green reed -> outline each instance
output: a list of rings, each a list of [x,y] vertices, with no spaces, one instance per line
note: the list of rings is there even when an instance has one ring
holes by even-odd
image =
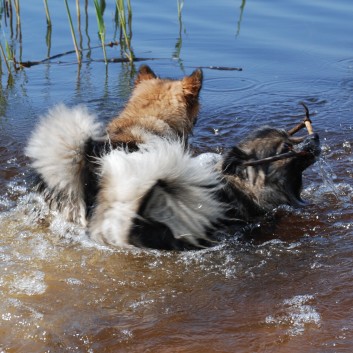
[[[127,0],[127,15],[126,17],[125,4],[125,0],[116,0],[116,11],[117,9],[120,30],[122,34],[121,39],[121,45],[124,51],[127,58],[130,62],[133,62],[134,56],[131,46],[131,39],[132,33],[131,29],[132,19],[132,14],[131,1]],[[129,35],[128,32],[128,27],[129,29]]]
[[[19,37],[20,41],[22,39],[21,24],[20,7],[20,5],[19,0],[14,0],[14,3],[16,15],[16,37]]]
[[[11,39],[15,38],[18,39],[20,51],[20,58],[22,51],[22,37],[21,26],[20,9],[20,5],[19,0],[4,0],[0,7],[0,20],[4,16],[5,27],[7,24],[7,20],[9,21],[10,33]],[[3,37],[2,41],[5,44],[0,43],[0,48],[1,56],[5,63],[8,72],[10,77],[12,75],[11,70],[11,65],[12,63],[15,72],[19,70],[20,66],[17,66],[17,63],[14,50],[7,40],[5,32],[3,32]],[[14,16],[16,16],[16,34],[14,38],[13,27]],[[13,11],[12,2],[13,1],[15,11]]]
[[[20,0],[0,0],[0,19],[8,30],[8,33],[4,33],[0,50],[0,59],[4,60],[9,72],[13,63],[16,72],[19,68],[27,67],[30,63],[22,62],[22,40],[21,23]],[[115,0],[116,17],[115,20],[116,26],[120,31],[120,39],[119,43],[122,51],[123,60],[134,61],[134,56],[131,44],[132,32],[132,15],[131,0]],[[83,54],[81,28],[80,0],[76,0],[77,22],[78,30],[71,15],[69,4],[72,5],[72,1],[64,0],[64,4],[66,10],[73,43],[78,63],[81,63]],[[106,0],[92,0],[95,8],[99,38],[103,52],[105,64],[108,62],[106,48],[115,44],[115,42],[105,43],[106,37],[106,29],[104,21],[104,12],[106,5]],[[49,9],[49,0],[43,0],[44,9],[47,25],[47,29],[45,38],[47,47],[47,58],[50,58],[52,27],[52,18]],[[19,50],[20,56],[18,61],[16,61],[15,52],[6,39],[7,34],[11,39],[11,44],[14,38],[18,39],[14,43],[19,46]],[[84,0],[86,12],[86,33],[88,37],[88,18],[87,11],[89,0]],[[15,23],[17,24],[16,29],[16,35],[14,35]],[[80,38],[76,37],[79,30]]]
[[[241,25],[244,9],[246,4],[246,0],[242,0],[241,6],[240,7],[240,11],[239,18],[237,24],[237,29],[236,36],[237,38],[240,33]]]
[[[5,53],[5,51],[1,42],[0,43],[0,50],[6,66],[8,71],[9,75],[11,75],[11,69],[9,63],[9,61]],[[7,45],[7,40],[6,43]]]
[[[68,16],[71,33],[74,45],[77,58],[79,65],[81,62],[81,60],[82,54],[78,47],[76,39],[76,37],[74,29],[71,15],[67,0],[64,0],[65,3]]]
[[[179,27],[179,35],[177,41],[175,45],[175,49],[173,53],[173,58],[177,59],[178,62],[182,70],[184,70],[183,66],[182,61],[180,58],[180,56],[182,45],[183,40],[182,37],[183,26],[182,17],[182,12],[184,4],[184,0],[177,0],[177,8]]]
[[[98,28],[98,32],[100,39],[103,51],[104,59],[106,65],[107,63],[106,51],[105,42],[105,36],[106,32],[105,27],[103,15],[104,11],[105,5],[104,3],[99,4],[98,0],[94,0],[94,2],[96,13],[97,22]]]
[[[47,25],[49,27],[53,26],[52,25],[49,9],[47,0],[43,0],[44,4],[45,11],[46,15]]]
[[[184,4],[184,0],[177,0],[177,6],[178,14],[178,18],[180,26],[181,28],[182,18],[182,11]]]

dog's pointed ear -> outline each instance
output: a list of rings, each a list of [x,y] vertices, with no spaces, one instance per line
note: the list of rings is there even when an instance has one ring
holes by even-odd
[[[250,159],[250,156],[245,152],[243,150],[236,146],[234,146],[226,155],[223,161],[222,166],[222,171],[224,174],[233,175],[237,174],[238,169],[242,164],[244,162]]]
[[[198,97],[200,90],[202,86],[203,77],[203,73],[201,69],[197,69],[189,76],[184,77],[182,81],[182,85],[185,96],[191,96],[195,98]]]
[[[148,65],[141,65],[139,69],[138,73],[135,80],[135,85],[139,84],[141,81],[153,79],[158,77],[156,75]]]

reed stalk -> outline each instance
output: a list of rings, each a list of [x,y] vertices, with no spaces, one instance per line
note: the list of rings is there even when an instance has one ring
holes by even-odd
[[[179,24],[183,23],[182,22],[182,11],[184,4],[184,0],[177,0],[177,4],[178,16]]]
[[[3,0],[2,3],[2,7],[1,9],[4,14],[4,23],[5,27],[9,27],[10,29],[10,33],[11,39],[13,36],[13,21],[12,17],[13,15],[12,8],[12,4],[11,0]],[[8,22],[9,20],[9,24]]]
[[[125,4],[124,0],[116,0],[116,6],[119,18],[120,28],[123,34],[123,35],[125,54],[130,62],[132,62],[134,58],[134,57],[131,46],[131,29],[132,15],[131,4],[130,0],[127,0],[128,20],[130,30],[130,34],[128,36],[127,31],[127,25],[125,8]]]
[[[47,53],[47,58],[49,58],[51,54],[50,55],[51,51],[51,45],[52,31],[52,27],[51,25],[47,25],[46,37]]]
[[[17,22],[16,27],[16,38],[18,35],[20,41],[22,36],[21,29],[21,24],[20,9],[20,5],[19,0],[14,0],[14,4],[16,13],[16,18]]]
[[[175,45],[175,50],[173,54],[173,57],[177,59],[182,69],[183,70],[184,70],[182,62],[180,58],[180,55],[182,47],[182,33],[183,27],[182,16],[182,12],[184,4],[184,0],[177,0],[177,10],[178,14],[179,30],[179,35],[177,41]]]
[[[4,60],[6,66],[8,71],[9,75],[11,75],[11,71],[10,66],[8,62],[8,59],[6,55],[2,44],[1,43],[0,41],[0,50]]]
[[[98,29],[98,33],[101,41],[103,52],[105,64],[107,65],[107,61],[105,43],[105,27],[103,15],[103,10],[98,1],[99,0],[94,0],[95,10],[96,10],[96,14]]]
[[[67,0],[64,0],[66,7],[67,13],[68,15],[71,32],[72,37],[74,45],[77,58],[79,65],[81,62],[81,53],[79,49],[78,48],[75,33],[72,21],[71,15],[68,4]]]
[[[49,9],[47,0],[43,0],[45,9],[47,24],[48,27],[51,27],[52,25]]]
[[[88,52],[86,56],[88,58],[92,57],[91,56],[91,50],[90,46],[91,40],[89,34],[89,28],[88,5],[88,0],[85,0],[85,6],[84,4],[85,12],[85,32],[87,39]]]
[[[128,19],[129,33],[129,38],[130,42],[129,42],[131,46],[132,29],[132,15],[131,0],[127,0]]]
[[[244,9],[246,4],[246,0],[242,0],[242,3],[240,7],[240,12],[237,24],[237,28],[236,37],[238,37],[240,33],[241,25]]]
[[[83,38],[81,28],[81,13],[80,4],[80,0],[76,0],[77,20],[78,24],[78,25],[79,41],[79,46],[81,53],[83,49]]]

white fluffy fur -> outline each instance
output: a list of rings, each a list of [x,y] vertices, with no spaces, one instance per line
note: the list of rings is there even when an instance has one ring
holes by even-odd
[[[79,106],[73,108],[69,108],[63,105],[58,105],[48,112],[46,116],[42,117],[38,125],[32,134],[25,152],[32,161],[32,166],[42,178],[47,186],[46,194],[50,197],[53,207],[60,194],[60,199],[66,199],[64,204],[57,202],[56,206],[64,215],[69,220],[85,225],[85,206],[83,201],[82,188],[80,177],[80,173],[84,156],[83,152],[85,141],[90,137],[94,138],[102,134],[102,128],[101,124],[97,122],[95,116],[89,113],[85,107]]]
[[[136,135],[144,135],[145,144],[140,145],[137,152],[129,153],[122,149],[117,149],[98,159],[99,167],[99,189],[96,206],[92,217],[87,225],[81,173],[84,160],[84,147],[87,139],[100,137],[104,129],[85,108],[80,106],[71,109],[61,105],[51,110],[40,122],[30,138],[26,153],[32,160],[32,166],[40,175],[46,186],[44,195],[50,202],[66,219],[88,227],[91,238],[97,242],[119,246],[129,246],[128,237],[142,201],[147,193],[153,188],[151,196],[148,201],[143,217],[162,222],[170,228],[175,238],[181,238],[198,246],[198,239],[207,239],[206,231],[223,213],[223,206],[214,196],[220,176],[214,170],[212,163],[201,165],[199,159],[191,157],[184,149],[184,144],[180,141],[158,138],[137,127],[132,131]],[[156,184],[160,179],[168,186],[169,190]]]
[[[111,244],[117,246],[127,246],[133,219],[136,215],[143,198],[156,184],[158,180],[162,180],[173,189],[173,196],[161,187],[155,187],[146,209],[145,216],[166,224],[172,231],[175,238],[183,238],[190,243],[198,245],[197,239],[207,238],[206,231],[223,213],[223,206],[215,197],[213,193],[217,188],[216,184],[219,177],[212,167],[200,167],[200,162],[184,151],[183,145],[179,142],[156,138],[145,145],[141,146],[139,152],[129,153],[116,149],[101,159],[101,180],[97,206],[89,226],[91,237],[98,242]]]

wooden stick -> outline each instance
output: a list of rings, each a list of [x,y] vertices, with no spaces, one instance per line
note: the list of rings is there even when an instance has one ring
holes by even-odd
[[[293,135],[305,127],[306,127],[307,130],[309,134],[313,134],[312,122],[311,122],[309,110],[305,103],[301,102],[300,104],[304,107],[305,111],[305,117],[303,121],[301,122],[296,126],[288,131],[288,133],[291,137]]]
[[[264,158],[259,160],[250,161],[242,163],[241,165],[246,167],[249,166],[253,166],[260,165],[264,164],[269,163],[280,160],[294,157],[299,155],[303,153],[301,152],[290,151],[288,152],[273,156]]]
[[[305,127],[305,124],[306,123],[302,122],[300,123],[296,126],[288,131],[288,133],[290,136],[295,134],[295,133],[299,131]]]
[[[313,129],[311,123],[311,121],[309,120],[305,120],[305,126],[309,134],[309,135],[313,134]]]
[[[306,128],[309,134],[309,135],[313,134],[312,122],[311,122],[309,110],[307,106],[302,102],[300,104],[304,107],[306,114],[306,118],[305,116],[304,123]]]

